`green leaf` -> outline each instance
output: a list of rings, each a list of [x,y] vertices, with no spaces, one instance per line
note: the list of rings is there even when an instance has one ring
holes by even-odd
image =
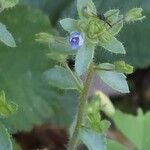
[[[75,70],[78,76],[79,76],[85,73],[88,69],[90,65],[90,63],[92,63],[94,55],[94,45],[85,45],[79,49],[76,56],[75,65]]]
[[[1,124],[0,125],[0,150],[12,150],[12,144],[10,138],[10,136],[6,128]]]
[[[101,70],[97,71],[97,73],[98,77],[102,79],[106,84],[115,90],[116,90],[122,93],[129,93],[129,90],[128,85],[126,80],[126,76],[124,74],[115,72],[116,71],[104,71]]]
[[[123,15],[119,15],[118,18],[118,19],[113,25],[112,23],[112,28],[109,29],[109,31],[110,31],[112,35],[116,36],[121,30],[123,27]]]
[[[4,26],[1,22],[0,24],[0,40],[8,46],[11,47],[16,47],[15,41],[11,34],[9,33],[5,26],[5,24]]]
[[[3,91],[1,92],[0,93],[0,117],[7,117],[13,114],[17,111],[18,107],[19,106],[12,102],[7,102],[6,100],[4,91]]]
[[[123,113],[119,111],[117,111],[114,117],[114,120],[117,127],[134,145],[135,143],[136,148],[140,150],[145,150],[149,149],[150,145],[150,135],[148,131],[149,131],[150,123],[150,112],[148,112],[144,114],[143,113],[141,109],[139,109],[138,112],[137,116],[135,116],[128,114]]]
[[[50,84],[50,85],[55,86],[62,89],[78,89],[78,85],[76,80],[72,74],[66,69],[62,67],[56,66],[56,67],[49,70],[44,73],[45,80]]]
[[[123,45],[123,44],[114,37],[110,42],[102,42],[98,44],[103,47],[105,49],[113,53],[121,54],[125,54],[126,52],[125,53],[125,49]]]
[[[1,9],[10,8],[8,7],[13,7],[17,4],[19,0],[0,0],[0,5]]]
[[[60,23],[64,30],[70,33],[74,31],[77,31],[78,29],[77,25],[78,21],[70,18],[66,18],[61,20],[60,19]]]
[[[111,34],[115,36],[116,35],[120,32],[123,27],[123,15],[119,15],[119,10],[117,9],[113,9],[108,11],[103,15],[105,15],[112,26],[113,27],[108,29],[111,33]]]
[[[77,0],[77,8],[79,16],[79,17],[83,18],[81,17],[84,17],[84,9],[86,8],[95,14],[96,14],[97,11],[95,5],[92,0]]]
[[[112,9],[108,11],[103,15],[108,18],[109,22],[111,22],[113,24],[118,20],[119,14],[119,9]]]
[[[108,139],[107,142],[107,146],[108,150],[127,150],[127,148],[121,144],[115,141],[111,140]]]
[[[54,61],[48,59],[46,54],[53,50],[46,45],[36,42],[35,41],[35,34],[43,31],[47,33],[52,33],[54,30],[50,24],[49,19],[45,14],[38,10],[32,9],[30,7],[18,6],[3,12],[0,15],[0,20],[9,28],[13,31],[15,39],[16,39],[17,47],[13,48],[8,47],[3,44],[0,44],[0,66],[1,70],[0,75],[0,90],[6,91],[7,97],[11,99],[15,103],[19,106],[17,113],[10,116],[6,119],[2,118],[0,120],[9,130],[12,134],[18,130],[24,130],[29,131],[35,126],[40,125],[46,123],[51,123],[57,126],[69,127],[69,126],[73,119],[72,117],[76,110],[77,100],[77,95],[76,91],[64,91],[53,88],[49,86],[42,80],[42,76],[44,72],[54,66]]]
[[[99,133],[93,132],[95,131],[84,129],[86,130],[82,130],[80,134],[80,140],[87,146],[88,150],[106,150],[106,139],[104,135]]]

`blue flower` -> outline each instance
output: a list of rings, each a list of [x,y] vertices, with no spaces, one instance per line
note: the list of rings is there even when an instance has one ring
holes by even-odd
[[[77,49],[81,48],[84,42],[84,40],[82,34],[79,32],[74,32],[72,33],[71,34],[69,40],[70,45],[72,49]]]

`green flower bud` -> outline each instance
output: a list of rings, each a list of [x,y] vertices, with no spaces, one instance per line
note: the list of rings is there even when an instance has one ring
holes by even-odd
[[[115,67],[115,70],[119,72],[129,74],[133,73],[133,66],[130,65],[125,63],[124,61],[118,61],[114,63]]]
[[[89,21],[89,25],[87,27],[87,34],[89,39],[96,39],[94,40],[98,39],[98,38],[100,34],[100,32],[101,34],[104,29],[101,22],[99,20],[95,19],[90,19]]]
[[[35,40],[42,43],[46,43],[51,44],[49,43],[54,43],[55,39],[53,35],[46,33],[38,33],[40,34],[36,34],[36,39]]]
[[[125,17],[125,21],[128,22],[132,22],[142,20],[146,17],[142,15],[142,13],[143,9],[141,8],[134,8],[130,10],[129,10],[126,15]]]
[[[99,96],[101,109],[106,115],[110,117],[114,115],[115,113],[115,109],[111,101],[105,94],[100,91],[95,92],[95,95],[98,96]]]

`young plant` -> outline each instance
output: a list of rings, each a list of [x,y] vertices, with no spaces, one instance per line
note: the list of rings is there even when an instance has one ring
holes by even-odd
[[[48,55],[52,59],[56,60],[61,65],[57,66],[45,72],[44,76],[47,82],[53,86],[58,87],[62,89],[68,89],[77,90],[79,93],[79,103],[76,115],[70,130],[70,137],[68,145],[66,150],[75,150],[80,143],[84,143],[90,150],[102,149],[106,149],[105,140],[105,134],[110,124],[107,120],[101,120],[100,110],[110,116],[114,114],[115,111],[113,106],[107,96],[106,96],[101,92],[96,92],[91,102],[88,102],[88,92],[91,85],[92,79],[95,74],[109,86],[114,89],[122,93],[129,93],[129,90],[125,74],[133,73],[133,67],[123,61],[117,61],[113,64],[107,63],[109,62],[97,64],[94,61],[94,53],[95,49],[99,46],[112,53],[120,54],[124,54],[126,53],[125,49],[123,45],[116,37],[122,29],[124,24],[144,19],[146,17],[142,15],[142,8],[134,8],[128,11],[125,15],[121,15],[118,9],[113,9],[108,11],[100,17],[92,0],[77,0],[77,8],[79,16],[77,20],[69,18],[63,19],[59,21],[64,30],[69,33],[69,37],[62,37],[56,36],[46,33],[40,33],[36,35],[36,40],[40,42],[48,43],[52,50]],[[75,55],[75,66],[73,70],[69,67],[67,63],[67,59]],[[84,78],[81,81],[81,76]]]

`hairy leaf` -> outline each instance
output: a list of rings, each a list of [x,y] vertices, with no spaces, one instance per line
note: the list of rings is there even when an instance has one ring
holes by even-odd
[[[77,20],[75,20],[70,18],[66,18],[61,20],[60,19],[60,23],[64,30],[65,30],[70,33],[76,31],[77,31]]]
[[[113,53],[121,54],[125,54],[125,52],[126,54],[125,49],[122,43],[115,38],[114,38],[109,42],[104,42],[106,43],[102,42],[98,44],[103,47],[105,49]]]
[[[77,8],[79,17],[84,17],[84,10],[85,8],[89,8],[91,12],[93,12],[95,15],[97,11],[96,10],[95,4],[94,4],[92,0],[77,0]]]
[[[109,86],[115,90],[116,90],[122,93],[129,93],[129,90],[128,85],[126,80],[126,76],[124,74],[115,72],[116,71],[106,71],[101,70],[97,71],[98,78],[99,77]]]
[[[75,77],[74,79],[75,75],[73,75],[66,69],[62,67],[57,66],[54,68],[50,69],[44,73],[44,75],[46,82],[47,82],[51,85],[55,86],[62,89],[78,89],[78,85],[76,80]]]
[[[94,53],[94,46],[92,45],[85,45],[79,49],[76,56],[75,65],[75,70],[78,76],[79,74],[79,76],[85,73],[89,67],[90,63],[93,61]]]

